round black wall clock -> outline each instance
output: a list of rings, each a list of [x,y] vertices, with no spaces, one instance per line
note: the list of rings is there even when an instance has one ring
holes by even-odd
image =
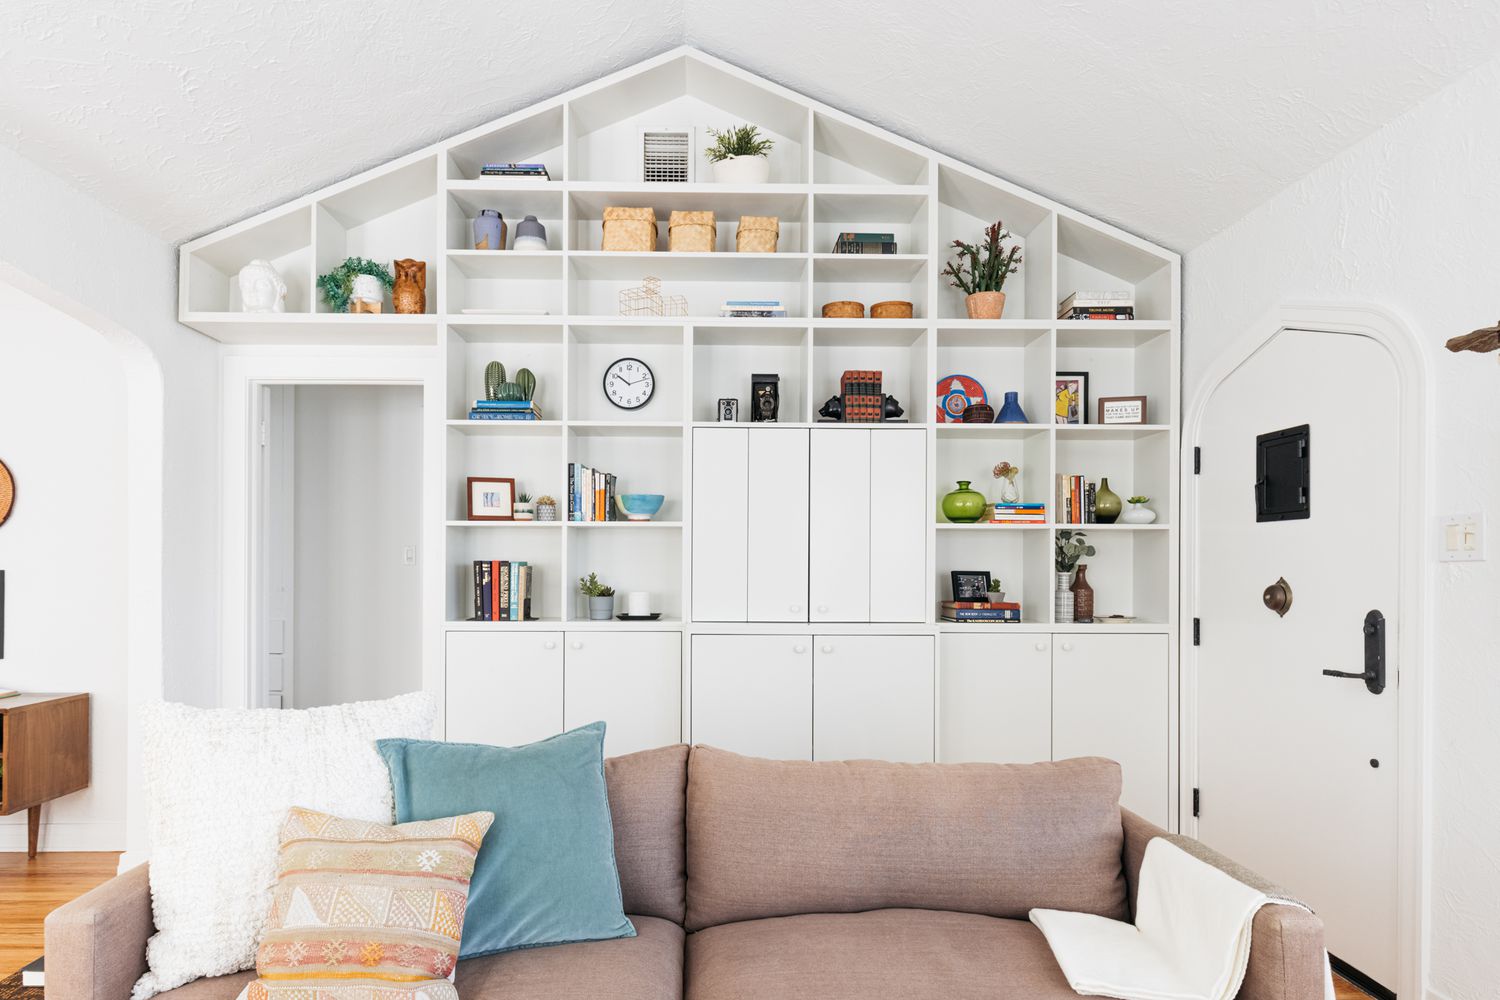
[[[623,409],[634,410],[646,405],[654,395],[654,375],[650,367],[642,360],[630,356],[615,361],[606,368],[602,381],[603,392],[612,404]]]

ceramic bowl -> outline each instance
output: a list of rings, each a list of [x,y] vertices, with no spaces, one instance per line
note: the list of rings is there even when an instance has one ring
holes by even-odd
[[[624,514],[628,520],[650,520],[661,508],[664,502],[664,496],[659,494],[632,494],[617,495],[616,502],[620,512]]]

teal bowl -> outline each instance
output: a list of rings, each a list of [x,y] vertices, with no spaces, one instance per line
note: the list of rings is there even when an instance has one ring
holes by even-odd
[[[628,520],[650,520],[661,508],[664,502],[664,496],[659,494],[632,494],[620,494],[616,498],[617,507]]]

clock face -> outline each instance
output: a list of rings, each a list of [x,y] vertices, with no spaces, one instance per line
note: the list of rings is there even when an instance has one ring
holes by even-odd
[[[649,366],[639,359],[627,357],[617,360],[606,369],[603,378],[603,389],[610,402],[623,409],[632,410],[640,408],[649,402],[654,392],[654,375]]]

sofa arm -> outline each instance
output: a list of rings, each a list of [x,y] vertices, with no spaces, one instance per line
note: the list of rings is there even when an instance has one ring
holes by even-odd
[[[1323,1000],[1325,993],[1326,962],[1323,925],[1319,917],[1299,905],[1264,905],[1254,917],[1251,933],[1251,949],[1245,977],[1236,1000]],[[1140,873],[1148,842],[1160,836],[1240,881],[1273,897],[1292,898],[1268,881],[1192,839],[1172,834],[1126,810],[1121,811],[1125,838],[1123,858],[1132,917],[1135,912]]]
[[[140,865],[51,912],[44,921],[47,1000],[121,1000],[129,996],[136,981],[147,971],[146,948],[154,926],[147,865]]]

